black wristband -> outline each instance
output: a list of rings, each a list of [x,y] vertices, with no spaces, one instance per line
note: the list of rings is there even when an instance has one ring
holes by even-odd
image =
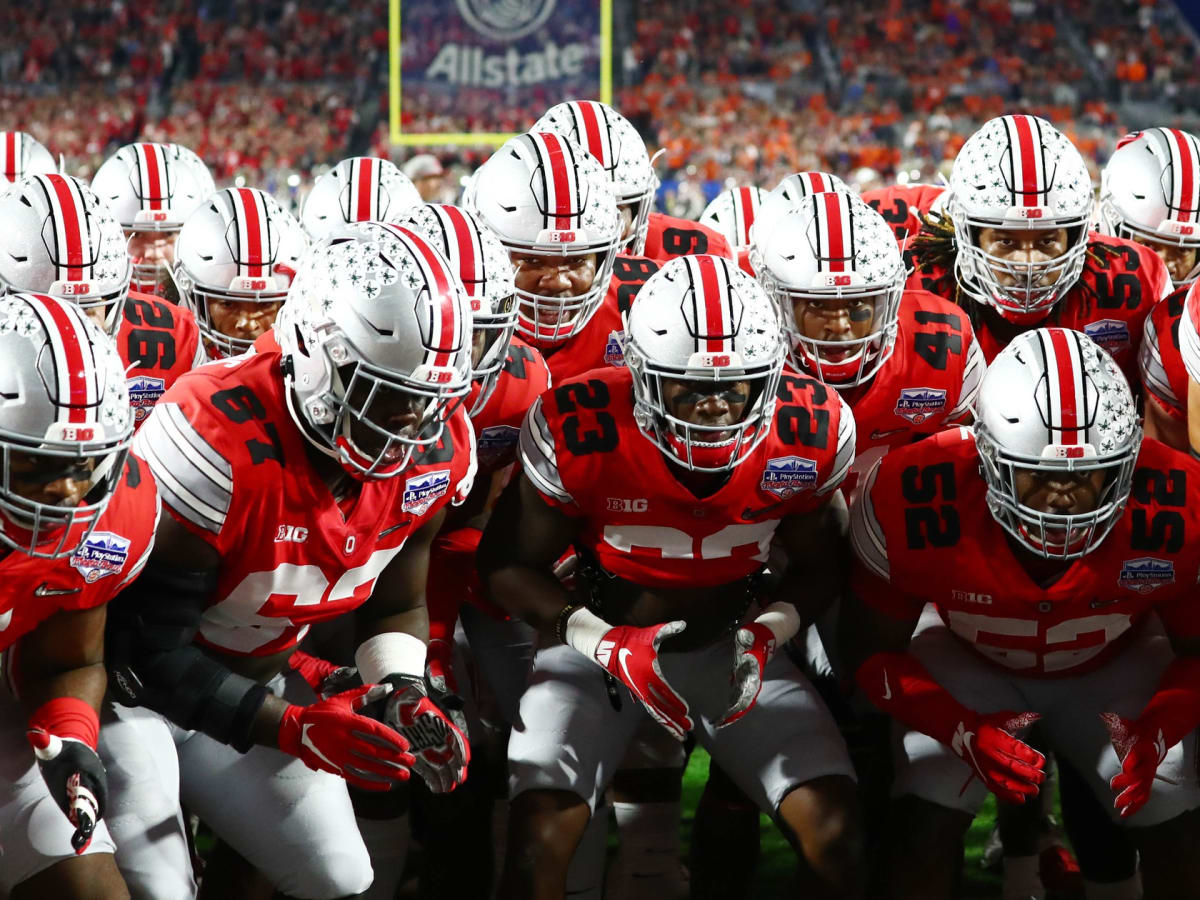
[[[565,632],[567,621],[572,614],[581,607],[577,605],[568,603],[560,612],[556,619],[554,633],[559,642],[565,644],[567,643]]]

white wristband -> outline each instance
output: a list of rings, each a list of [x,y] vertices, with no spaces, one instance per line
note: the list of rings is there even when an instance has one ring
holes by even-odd
[[[781,647],[798,633],[802,623],[799,615],[794,605],[783,601],[776,601],[767,606],[762,613],[755,619],[756,623],[763,625],[769,629],[775,637],[776,647]]]
[[[423,677],[426,655],[426,644],[414,635],[401,632],[387,632],[370,637],[361,644],[355,652],[355,661],[363,684],[381,683],[388,675],[401,674]]]
[[[584,607],[575,610],[567,619],[563,633],[566,643],[594,662],[598,662],[595,654],[603,635],[614,627]]]

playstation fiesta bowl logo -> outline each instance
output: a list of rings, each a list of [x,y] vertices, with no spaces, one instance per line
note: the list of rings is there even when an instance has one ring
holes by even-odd
[[[464,20],[483,36],[498,41],[512,41],[525,36],[539,27],[547,20],[555,8],[557,0],[456,0],[457,7]]]

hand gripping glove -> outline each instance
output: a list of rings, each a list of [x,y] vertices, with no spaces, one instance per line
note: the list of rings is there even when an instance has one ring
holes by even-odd
[[[317,695],[324,700],[336,694],[361,686],[356,667],[340,666],[309,654],[300,650],[295,650],[288,659],[288,666],[302,676]]]
[[[381,716],[383,722],[398,733],[411,748],[414,758],[413,767],[433,793],[449,793],[465,780],[471,753],[465,732],[428,696],[424,679],[415,675],[395,674],[384,680],[395,689],[383,704]]]
[[[453,666],[453,644],[448,640],[431,637],[428,644],[425,673],[429,694],[437,706],[449,716],[455,726],[465,735],[469,734],[464,710],[464,703],[457,684]]]
[[[360,687],[322,700],[310,706],[290,705],[284,712],[278,734],[278,745],[282,751],[299,758],[312,769],[336,774],[351,784],[368,791],[388,791],[398,782],[407,781],[415,760],[405,739],[373,719],[358,713],[368,703],[383,700],[393,691],[390,685],[373,684]]]
[[[1139,811],[1149,799],[1153,780],[1175,783],[1155,773],[1171,748],[1200,725],[1200,658],[1182,657],[1173,661],[1163,673],[1156,691],[1139,717],[1131,722],[1115,713],[1105,713],[1100,716],[1108,729],[1115,750],[1123,770],[1110,780],[1110,787],[1116,792],[1115,807],[1122,817],[1128,817]]]
[[[626,686],[652,717],[678,740],[682,741],[694,725],[687,702],[665,681],[659,661],[659,652],[663,641],[684,631],[686,623],[679,620],[647,627],[612,626],[585,608],[567,608],[563,611],[567,616],[561,636],[565,642],[602,667]]]
[[[1041,717],[1035,713],[998,712],[984,715],[964,707],[938,684],[919,661],[908,653],[876,653],[863,663],[856,674],[856,683],[880,710],[951,748],[973,771],[963,787],[964,792],[972,777],[978,777],[1001,801],[1018,804],[1037,794],[1044,779],[1045,757],[1014,735]]]
[[[716,727],[724,727],[740,719],[753,707],[761,690],[766,665],[779,647],[794,637],[800,628],[801,622],[795,607],[789,603],[778,601],[771,604],[755,620],[740,627],[733,638],[734,658],[730,707]]]
[[[29,720],[27,738],[33,749],[42,776],[52,797],[74,827],[71,844],[76,854],[82,854],[90,843],[95,827],[104,814],[107,800],[106,772],[96,752],[99,724],[97,713],[88,703],[77,698],[65,697],[50,700],[38,709]]]

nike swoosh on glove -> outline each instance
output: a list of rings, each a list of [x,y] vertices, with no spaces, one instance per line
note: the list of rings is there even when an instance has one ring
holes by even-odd
[[[603,635],[595,651],[594,660],[625,685],[655,720],[678,740],[682,741],[694,725],[687,702],[669,684],[663,675],[659,659],[659,651],[664,640],[682,633],[687,625],[682,621],[673,621],[664,624],[640,628],[628,626],[615,626]]]
[[[415,759],[406,740],[384,724],[359,713],[367,704],[383,700],[392,692],[392,686],[375,684],[360,687],[322,700],[310,706],[291,705],[284,711],[278,734],[279,749],[304,761],[310,768],[338,775],[351,784],[368,791],[389,791],[399,782],[408,781]]]
[[[383,704],[382,721],[402,736],[411,748],[414,758],[413,767],[433,793],[449,793],[465,780],[470,757],[470,750],[466,735],[427,694],[424,679],[413,675],[395,674],[385,680],[395,689]]]
[[[959,722],[950,743],[951,749],[973,769],[973,777],[978,777],[1000,801],[1021,805],[1028,798],[1036,795],[1045,779],[1045,757],[1014,735],[1041,718],[1038,713],[1003,711],[985,715],[978,715]],[[964,792],[971,781],[970,777],[963,787]]]
[[[1137,720],[1129,720],[1114,713],[1102,713],[1101,718],[1109,733],[1112,744],[1122,767],[1121,771],[1110,780],[1110,787],[1117,795],[1113,804],[1123,819],[1137,813],[1150,798],[1152,782],[1156,779],[1172,785],[1176,782],[1156,774],[1158,767],[1165,760],[1168,748],[1162,728],[1148,727]]]
[[[61,738],[39,727],[27,730],[27,738],[33,748],[43,778],[53,798],[75,828],[70,844],[77,855],[82,854],[90,844],[96,825],[104,814],[107,800],[106,773],[96,751],[80,740],[73,738]]]

